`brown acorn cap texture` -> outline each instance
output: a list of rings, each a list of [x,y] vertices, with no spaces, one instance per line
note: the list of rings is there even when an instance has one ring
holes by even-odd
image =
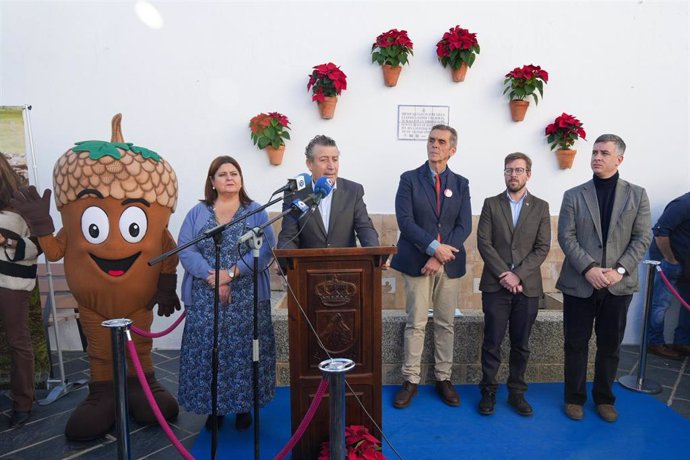
[[[53,170],[55,201],[58,209],[76,200],[78,193],[85,189],[96,189],[105,197],[111,197],[117,200],[134,199],[143,199],[151,203],[157,203],[174,211],[176,207],[178,187],[176,175],[170,164],[153,151],[124,142],[121,127],[122,114],[116,114],[112,120],[112,135],[111,142],[97,141],[80,142],[61,156],[57,161]]]

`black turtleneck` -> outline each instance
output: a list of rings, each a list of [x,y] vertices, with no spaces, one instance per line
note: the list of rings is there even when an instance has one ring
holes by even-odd
[[[606,179],[602,179],[594,175],[593,180],[595,186],[600,213],[601,226],[603,242],[604,249],[606,246],[608,233],[611,217],[615,196],[616,186],[619,178],[619,174],[617,171],[614,175]]]

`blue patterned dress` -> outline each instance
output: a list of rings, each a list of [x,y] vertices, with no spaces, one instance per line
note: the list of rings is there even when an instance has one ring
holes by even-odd
[[[218,340],[218,369],[217,414],[250,412],[253,406],[252,350],[253,328],[253,283],[251,274],[237,278],[231,282],[231,301],[229,305],[219,305]],[[214,291],[204,279],[194,277],[192,284],[192,305],[186,305],[187,314],[182,341],[178,398],[180,405],[188,411],[200,414],[211,414],[211,398]],[[269,300],[259,301],[259,336],[260,350],[259,373],[259,402],[262,407],[273,399],[275,391],[275,345]],[[230,267],[236,264],[239,256],[236,241],[248,229],[241,225],[235,225],[224,231],[221,246],[221,267]],[[212,267],[215,263],[215,252],[213,238],[208,238],[197,243],[197,249]],[[203,227],[202,232],[217,226],[214,212],[209,205],[210,217]],[[237,218],[248,211],[243,205],[236,213]],[[244,255],[250,250],[243,244],[239,255]]]

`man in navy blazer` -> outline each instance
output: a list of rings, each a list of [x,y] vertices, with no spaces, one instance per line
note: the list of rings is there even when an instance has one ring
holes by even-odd
[[[306,164],[312,174],[312,179],[305,188],[283,202],[283,210],[288,209],[295,198],[305,200],[313,191],[313,185],[322,175],[328,178],[335,184],[331,193],[320,201],[319,206],[310,214],[297,221],[287,217],[282,220],[277,247],[283,249],[345,247],[355,247],[357,238],[363,247],[379,245],[378,235],[369,216],[363,198],[364,190],[361,184],[338,177],[340,153],[334,140],[324,135],[318,135],[311,140],[305,150]]]
[[[607,422],[615,422],[618,418],[612,386],[616,376],[620,347],[624,334],[628,309],[633,293],[639,290],[638,267],[651,243],[651,224],[650,205],[645,189],[619,178],[618,167],[623,162],[626,145],[618,135],[606,134],[599,137],[594,143],[591,160],[593,179],[564,193],[558,224],[558,240],[565,257],[556,287],[563,292],[564,300],[564,347],[565,413],[572,420],[581,420],[584,414],[583,406],[587,398],[586,387],[588,345],[593,329],[596,333],[596,354],[592,394],[599,416]]]
[[[451,126],[435,125],[429,135],[427,145],[428,160],[420,168],[402,173],[396,197],[395,211],[400,233],[397,245],[397,254],[392,258],[391,266],[402,273],[405,282],[407,319],[405,329],[402,374],[405,380],[393,403],[396,408],[407,408],[416,392],[420,379],[420,363],[429,308],[433,308],[436,388],[443,401],[452,406],[460,405],[460,398],[450,381],[453,361],[454,317],[459,298],[460,279],[465,273],[466,254],[463,244],[471,231],[471,209],[468,179],[453,172],[447,166],[448,160],[456,153],[457,133]]]

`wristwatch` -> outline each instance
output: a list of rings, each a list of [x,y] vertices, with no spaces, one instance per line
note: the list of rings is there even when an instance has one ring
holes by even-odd
[[[233,280],[235,276],[234,267],[232,267],[226,270],[227,274],[231,281]]]
[[[618,266],[616,269],[617,273],[618,273],[623,276],[627,274],[627,272],[625,268],[621,266]]]

